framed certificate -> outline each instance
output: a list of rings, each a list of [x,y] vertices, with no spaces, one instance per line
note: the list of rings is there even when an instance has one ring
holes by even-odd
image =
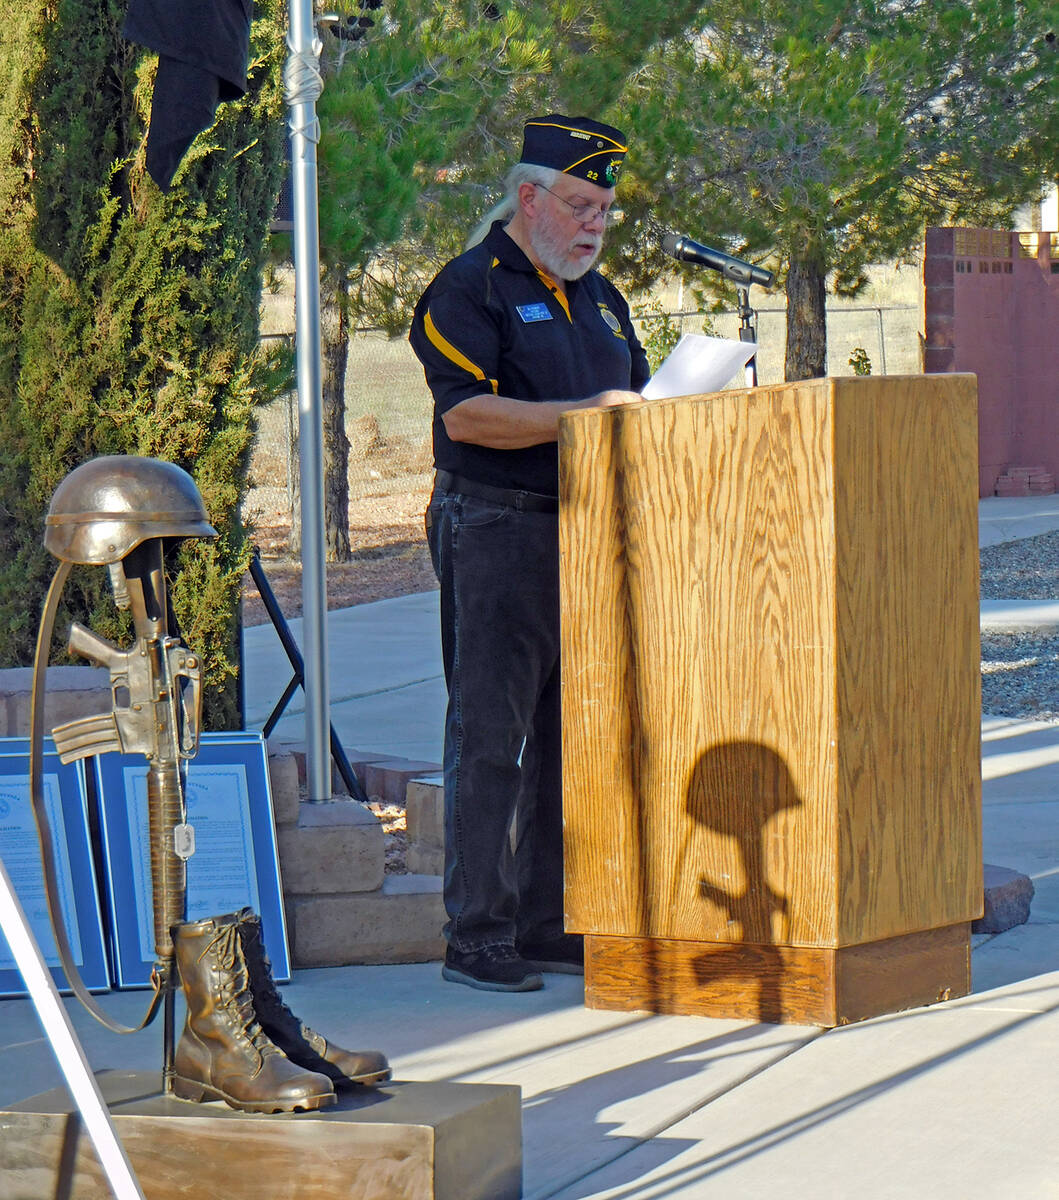
[[[277,983],[289,978],[290,970],[265,742],[260,733],[203,734],[197,756],[187,764],[187,818],[195,832],[195,851],[187,863],[187,919],[192,921],[234,912],[247,905],[260,915],[265,945]],[[143,756],[110,753],[95,760],[114,971],[116,985],[125,989],[149,985],[154,949],[147,796],[148,763]]]
[[[56,857],[56,871],[67,936],[76,965],[89,991],[106,991],[110,986],[102,919],[91,847],[85,772],[82,762],[65,766],[59,761],[51,738],[44,739],[42,790]],[[39,947],[59,989],[69,991],[53,937],[45,893],[41,851],[29,790],[29,740],[25,738],[0,738],[0,854]],[[25,989],[6,941],[0,932],[0,996],[25,994]]]

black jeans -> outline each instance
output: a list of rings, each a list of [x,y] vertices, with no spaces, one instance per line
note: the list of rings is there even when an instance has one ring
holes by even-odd
[[[558,570],[558,516],[553,513],[525,512],[493,502],[435,489],[427,515],[428,541],[441,592],[442,649],[448,692],[444,753],[446,856],[444,886],[447,940],[456,950],[469,951],[488,945],[546,941],[563,933],[563,890]]]

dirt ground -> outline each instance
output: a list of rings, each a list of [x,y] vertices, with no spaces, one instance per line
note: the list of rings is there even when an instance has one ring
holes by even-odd
[[[327,564],[327,603],[330,610],[436,589],[437,585],[423,533],[423,515],[427,499],[425,491],[356,499],[350,505],[351,562]],[[302,610],[302,564],[286,553],[289,525],[258,523],[253,537],[260,550],[264,573],[286,619],[300,617]],[[265,623],[269,619],[256,586],[248,574],[243,588],[243,622],[247,627]]]

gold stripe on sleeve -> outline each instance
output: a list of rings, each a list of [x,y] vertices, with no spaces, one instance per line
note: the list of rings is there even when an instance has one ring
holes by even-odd
[[[489,379],[481,369],[440,334],[432,320],[429,308],[424,319],[424,329],[429,340],[445,357],[483,383],[488,383],[493,393],[497,393],[497,381]]]

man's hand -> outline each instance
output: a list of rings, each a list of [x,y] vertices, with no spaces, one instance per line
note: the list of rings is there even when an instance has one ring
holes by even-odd
[[[628,391],[614,389],[601,392],[581,402],[576,406],[582,408],[605,407],[617,407],[641,401],[643,398],[639,393]]]

